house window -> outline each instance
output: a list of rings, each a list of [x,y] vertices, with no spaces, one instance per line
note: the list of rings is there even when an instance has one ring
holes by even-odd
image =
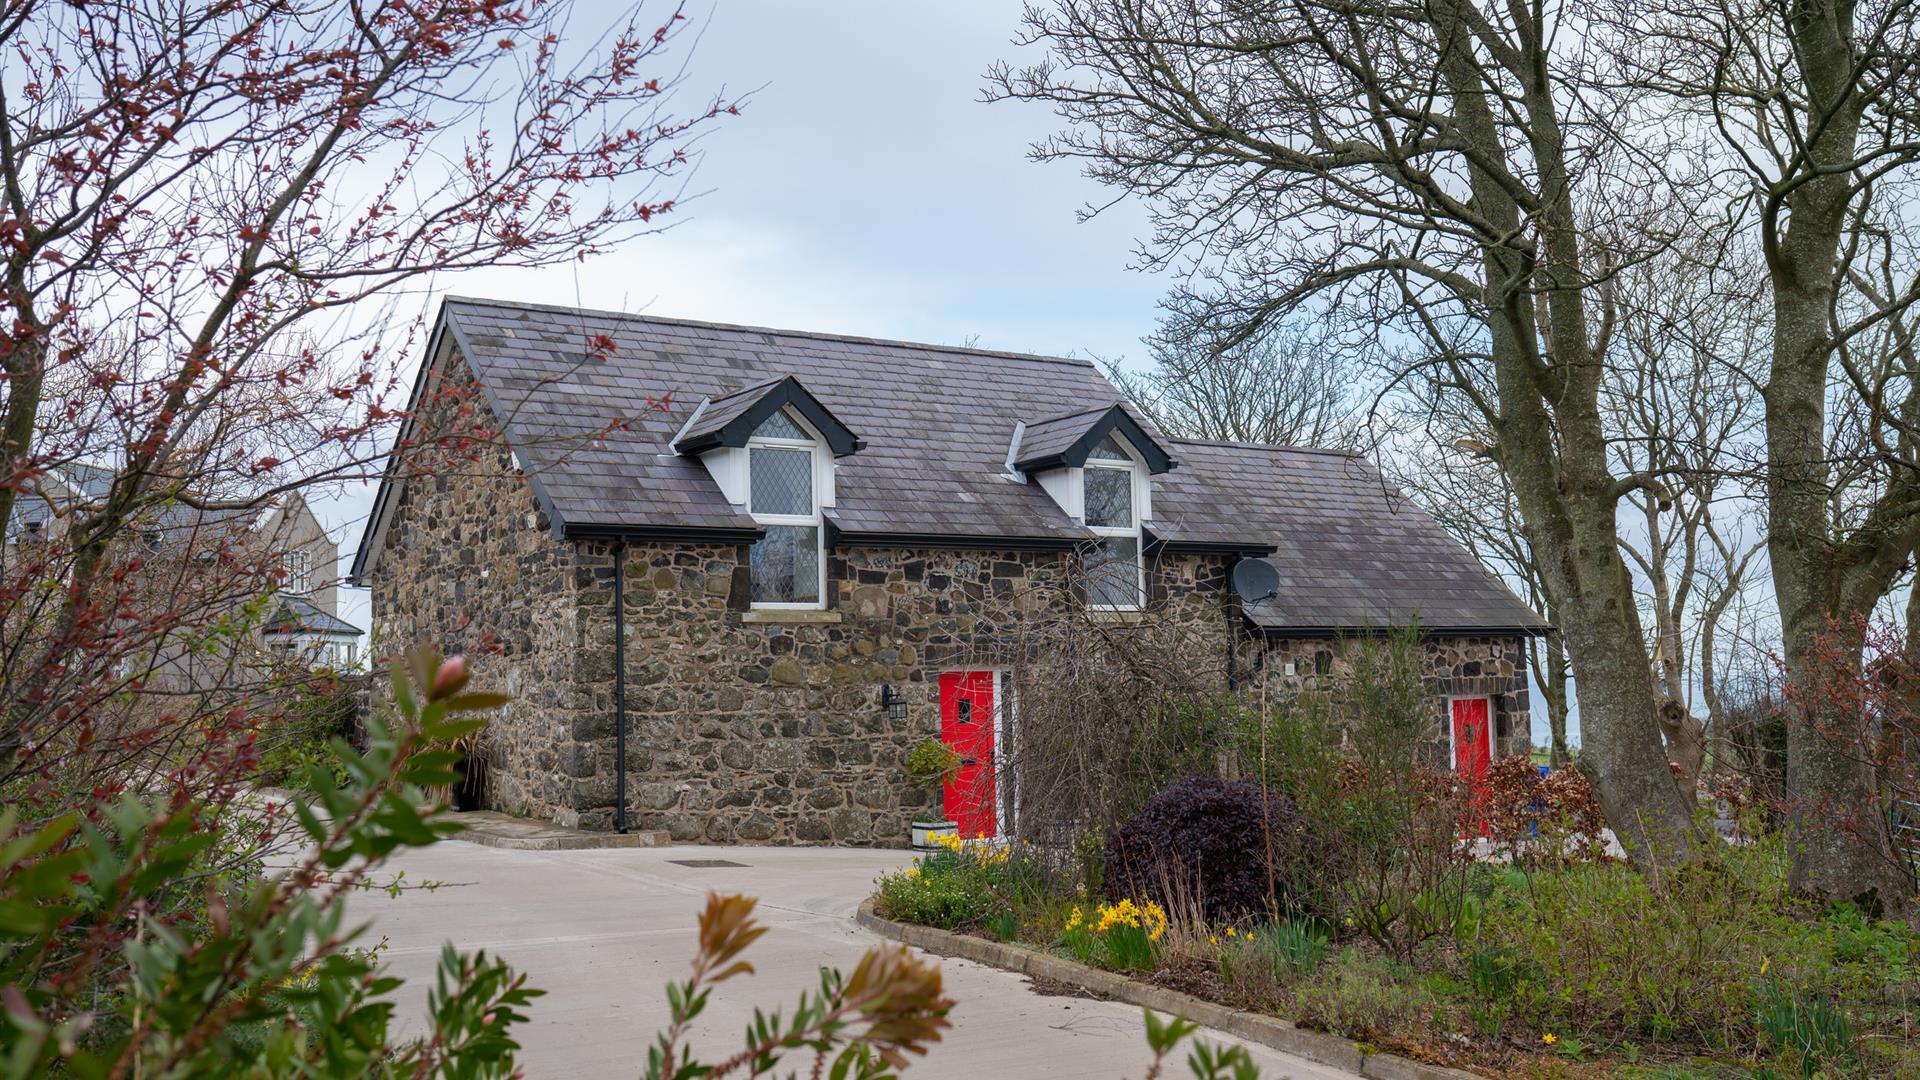
[[[1083,553],[1083,568],[1088,578],[1088,603],[1095,608],[1133,610],[1143,606],[1144,578],[1137,492],[1138,463],[1111,433],[1090,452],[1083,471],[1084,522],[1097,538]]]
[[[777,608],[820,608],[824,593],[823,528],[816,482],[818,441],[783,409],[767,418],[748,441],[748,512],[766,533],[750,550],[751,600],[755,606]]]
[[[305,550],[295,550],[283,553],[281,557],[282,569],[284,574],[283,589],[288,592],[303,595],[312,591],[312,553]]]

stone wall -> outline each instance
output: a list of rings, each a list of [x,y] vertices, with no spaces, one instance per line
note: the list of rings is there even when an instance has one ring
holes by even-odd
[[[636,827],[664,828],[680,841],[902,844],[926,794],[907,785],[903,758],[915,743],[938,734],[938,675],[943,671],[996,667],[1010,613],[1034,610],[1064,597],[1060,553],[848,548],[831,553],[828,610],[821,612],[748,611],[745,547],[630,545],[627,549],[627,687],[629,808]],[[579,573],[593,576],[594,588],[579,591],[584,650],[596,658],[581,665],[595,733],[611,734],[614,719],[611,594],[600,586],[611,574],[613,546],[603,543],[582,546]],[[582,779],[596,793],[580,824],[605,828],[612,820],[613,741],[602,736],[590,751],[594,767]],[[880,702],[881,685],[891,685],[908,701],[905,720],[889,720]]]
[[[1451,744],[1446,698],[1454,696],[1490,696],[1495,757],[1527,752],[1531,749],[1530,708],[1524,640],[1518,636],[1435,636],[1422,642],[1423,681],[1432,698],[1433,736],[1423,755],[1429,765],[1451,768]],[[1350,675],[1352,639],[1309,638],[1272,640],[1262,664],[1263,677],[1277,690],[1298,688],[1318,679],[1340,680]]]
[[[376,660],[423,642],[474,657],[475,689],[502,690],[513,698],[489,723],[484,739],[489,807],[570,824],[578,819],[580,797],[572,778],[579,765],[566,756],[577,732],[574,718],[585,710],[574,671],[578,640],[572,545],[559,542],[505,448],[493,444],[474,451],[425,449],[412,453],[370,582],[375,630],[371,651]],[[474,381],[456,352],[427,392],[415,442],[424,445],[470,423]]]

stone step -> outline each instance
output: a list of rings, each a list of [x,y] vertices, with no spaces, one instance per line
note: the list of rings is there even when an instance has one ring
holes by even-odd
[[[611,848],[646,848],[667,846],[671,840],[666,830],[631,830],[624,834],[566,828],[546,821],[516,817],[493,811],[468,811],[450,815],[465,829],[451,839],[501,849],[548,851]]]

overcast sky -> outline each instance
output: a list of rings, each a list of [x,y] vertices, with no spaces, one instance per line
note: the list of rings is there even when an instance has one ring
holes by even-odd
[[[1011,43],[1021,5],[1015,0],[972,0],[964,4],[723,0],[689,5],[700,38],[691,55],[685,104],[695,106],[711,89],[754,93],[742,115],[715,126],[703,140],[692,189],[699,193],[668,229],[579,266],[532,271],[489,271],[442,276],[424,303],[451,292],[719,321],[1066,355],[1136,356],[1167,281],[1127,269],[1143,217],[1129,206],[1082,224],[1075,213],[1103,193],[1069,167],[1027,161],[1027,144],[1055,129],[1052,115],[1036,105],[979,103],[982,75],[993,60],[1021,56]],[[358,539],[370,493],[358,492],[319,506],[341,537],[344,570]],[[343,615],[363,627],[369,624],[364,592],[346,590]],[[598,18],[597,5],[583,2],[574,20],[581,31]]]

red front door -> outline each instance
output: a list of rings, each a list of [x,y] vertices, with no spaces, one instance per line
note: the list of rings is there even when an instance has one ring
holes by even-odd
[[[943,790],[945,815],[956,822],[961,838],[993,837],[996,833],[993,763],[994,737],[994,678],[992,672],[944,672],[939,678],[941,713],[941,739],[960,757],[960,765]]]
[[[1456,772],[1476,788],[1485,777],[1491,762],[1490,727],[1490,701],[1485,698],[1458,698],[1451,701],[1451,714]]]

